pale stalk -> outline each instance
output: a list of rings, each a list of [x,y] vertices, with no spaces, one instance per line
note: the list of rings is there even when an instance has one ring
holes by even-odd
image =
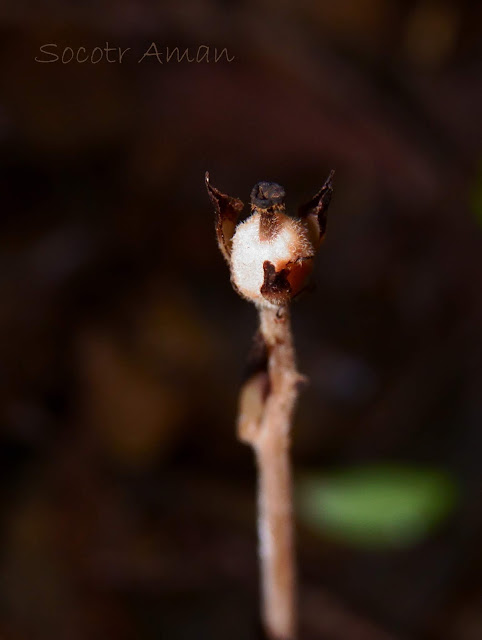
[[[290,447],[290,435],[293,413],[298,393],[298,385],[304,378],[297,373],[288,307],[279,308],[260,308],[260,330],[267,348],[268,359],[267,370],[268,377],[267,394],[263,399],[258,415],[249,419],[245,412],[240,414],[240,438],[250,443],[255,451],[258,469],[258,524],[262,601],[262,618],[268,637],[273,640],[294,640],[296,636],[296,573],[295,569],[291,467],[289,451]],[[258,392],[263,393],[261,383]]]

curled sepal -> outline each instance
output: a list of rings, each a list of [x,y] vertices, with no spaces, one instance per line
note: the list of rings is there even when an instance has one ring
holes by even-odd
[[[299,208],[299,217],[307,223],[309,232],[315,248],[319,246],[326,230],[327,216],[327,212],[333,192],[333,184],[334,170],[332,170],[321,189],[311,200]]]
[[[231,252],[231,242],[235,230],[236,224],[244,206],[242,201],[224,194],[210,184],[209,173],[205,172],[205,180],[207,191],[215,209],[215,223],[218,245],[226,261],[230,264]]]
[[[291,294],[291,287],[288,278],[289,270],[284,268],[277,272],[275,267],[271,262],[266,260],[263,264],[264,277],[264,281],[260,291],[261,295],[270,303],[276,305],[282,305],[289,301]]]

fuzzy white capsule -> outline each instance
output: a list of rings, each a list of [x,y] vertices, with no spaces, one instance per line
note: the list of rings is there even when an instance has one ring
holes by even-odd
[[[272,235],[263,240],[262,225],[262,213],[256,210],[251,216],[237,227],[232,239],[231,262],[231,269],[232,281],[241,295],[259,305],[274,306],[262,291],[265,280],[265,272],[264,265],[266,261],[273,265],[277,274],[287,269],[286,278],[290,286],[289,297],[296,295],[302,287],[312,267],[310,258],[314,256],[315,252],[308,236],[308,231],[300,221],[294,219],[283,213],[278,213]]]

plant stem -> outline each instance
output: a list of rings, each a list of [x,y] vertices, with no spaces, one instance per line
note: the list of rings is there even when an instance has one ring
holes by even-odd
[[[303,380],[296,368],[289,312],[288,307],[278,308],[260,308],[260,329],[267,348],[268,359],[267,368],[268,379],[267,394],[263,398],[263,404],[255,423],[245,424],[239,436],[252,445],[256,456],[258,471],[258,520],[259,552],[262,594],[262,616],[267,636],[272,640],[294,640],[296,636],[296,584],[294,550],[291,465],[289,456],[291,423],[298,392],[299,383]],[[247,420],[246,414],[240,413],[240,419]]]

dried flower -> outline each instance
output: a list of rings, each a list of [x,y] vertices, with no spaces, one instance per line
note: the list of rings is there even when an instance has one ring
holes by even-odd
[[[286,304],[306,287],[306,283],[313,267],[313,260],[325,233],[326,227],[326,215],[333,191],[332,182],[334,171],[331,171],[321,190],[307,203],[299,208],[297,217],[287,215],[285,207],[285,190],[277,183],[261,182],[257,183],[251,193],[251,213],[244,222],[237,223],[244,206],[242,201],[224,194],[210,184],[208,171],[205,176],[207,190],[216,211],[216,230],[219,247],[230,268],[233,286],[241,296],[253,302],[259,307],[276,307]]]
[[[292,217],[286,213],[284,188],[275,183],[259,182],[251,191],[251,214],[242,222],[238,221],[244,205],[240,200],[226,195],[212,186],[206,173],[206,186],[216,213],[216,230],[219,247],[230,268],[232,284],[240,295],[256,304],[259,316],[259,328],[252,363],[254,367],[244,383],[240,394],[238,418],[238,438],[253,447],[258,469],[258,522],[259,554],[262,600],[262,616],[266,637],[275,640],[294,640],[296,636],[296,571],[294,551],[291,466],[289,455],[291,425],[300,384],[304,379],[297,370],[291,329],[289,301],[303,289],[313,266],[313,260],[326,230],[326,215],[332,193],[333,170],[321,190]]]

